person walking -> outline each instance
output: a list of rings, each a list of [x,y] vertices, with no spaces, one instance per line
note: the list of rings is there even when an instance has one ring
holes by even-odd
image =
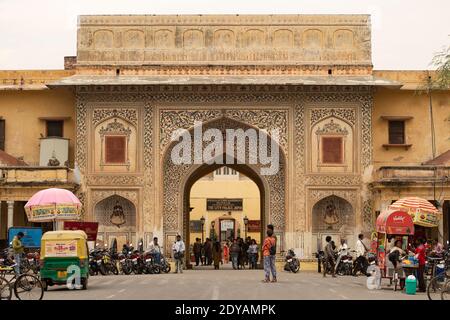
[[[182,240],[180,235],[177,235],[176,240],[176,241],[173,246],[173,256],[175,260],[176,268],[175,272],[173,273],[179,273],[177,272],[183,273],[183,262],[185,251],[185,245],[183,241]]]
[[[195,259],[196,264],[195,265],[195,266],[199,266],[201,258],[201,254],[202,248],[201,240],[200,238],[196,238],[196,240],[193,246],[193,251]]]
[[[220,263],[222,260],[222,251],[221,246],[219,241],[216,241],[213,246],[212,249],[212,254],[214,265],[214,269],[218,270],[220,265]]]
[[[24,253],[24,247],[21,240],[24,236],[24,232],[18,232],[16,236],[13,238],[12,245],[14,257],[15,264],[14,269],[17,276],[21,273],[20,270],[22,256]]]
[[[355,277],[359,269],[363,274],[365,274],[369,263],[366,257],[366,253],[368,252],[368,248],[366,246],[364,242],[364,235],[359,233],[355,248],[356,254],[356,259],[354,263],[354,269],[353,274]]]
[[[229,263],[229,247],[228,242],[227,240],[224,244],[223,249],[223,253],[224,263],[227,264]]]
[[[252,239],[248,249],[249,265],[250,269],[256,269],[257,263],[257,259],[258,247],[255,239]]]
[[[418,258],[419,266],[417,272],[417,277],[419,289],[419,292],[426,292],[426,287],[424,277],[424,272],[426,261],[426,249],[424,245],[425,242],[423,238],[419,238],[418,240],[418,244],[419,244],[415,251],[415,256],[417,260]]]
[[[324,258],[323,273],[323,277],[326,277],[326,274],[329,269],[331,269],[332,275],[332,277],[336,277],[335,272],[335,258],[333,246],[332,237],[327,235],[326,240],[327,243],[324,250]]]
[[[208,238],[207,237],[204,245],[205,251],[205,264],[207,265],[211,265],[212,263],[212,243],[210,239]]]
[[[277,278],[275,262],[276,248],[276,239],[273,233],[273,226],[272,228],[268,228],[266,232],[267,236],[264,241],[262,251],[263,249],[264,268],[265,276],[264,283],[272,282],[277,282]],[[270,274],[272,274],[272,280],[270,280]]]
[[[238,269],[238,265],[239,261],[238,262],[240,251],[240,247],[237,241],[237,239],[234,239],[232,244],[230,248],[230,252],[232,263],[233,270],[234,269]]]

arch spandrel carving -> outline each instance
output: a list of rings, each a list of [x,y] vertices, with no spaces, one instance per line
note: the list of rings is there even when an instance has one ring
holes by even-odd
[[[183,184],[188,178],[190,173],[202,165],[177,165],[172,162],[170,158],[171,150],[174,144],[171,144],[166,150],[163,165],[163,226],[165,232],[182,232],[183,228],[183,219],[185,219],[186,210],[185,205],[182,201],[184,194]],[[284,231],[285,227],[286,196],[285,183],[285,159],[283,151],[280,149],[280,167],[278,173],[274,175],[262,176],[259,178],[263,180],[268,189],[266,193],[268,204],[266,215],[269,221],[279,230]],[[225,133],[225,129],[248,129],[253,127],[248,124],[244,124],[235,120],[227,118],[220,118],[206,124],[203,129],[216,128]],[[262,165],[258,164],[250,166],[258,173]]]

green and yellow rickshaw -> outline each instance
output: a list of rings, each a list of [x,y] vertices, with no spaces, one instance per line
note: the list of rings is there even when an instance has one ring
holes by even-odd
[[[45,289],[49,286],[56,285],[62,285],[71,284],[80,285],[83,290],[87,289],[89,273],[89,252],[87,244],[87,236],[84,231],[77,230],[73,231],[51,231],[47,232],[42,236],[41,245],[41,264],[40,277]]]

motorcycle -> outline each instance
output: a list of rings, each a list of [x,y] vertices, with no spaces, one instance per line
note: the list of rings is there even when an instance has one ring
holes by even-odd
[[[40,261],[40,256],[39,252],[29,252],[31,253],[27,253],[26,258],[29,268],[30,269],[32,270],[34,274],[38,274],[40,270],[40,264],[39,259]]]
[[[171,266],[169,262],[167,260],[163,254],[161,254],[160,261],[160,269],[165,273],[169,273],[171,270]]]
[[[136,274],[140,274],[144,273],[145,267],[145,265],[143,261],[141,253],[140,254],[139,250],[134,250],[131,255],[130,258],[132,262],[133,266],[133,272]]]
[[[101,262],[99,266],[99,270],[102,275],[108,275],[109,273],[113,273],[114,275],[118,275],[118,270],[115,261],[111,258],[111,254],[106,250],[102,250],[102,255]]]
[[[98,275],[98,274],[100,271],[100,266],[102,263],[102,253],[100,250],[96,249],[94,250],[92,250],[89,255],[89,273],[91,276]]]
[[[132,261],[127,257],[129,256],[122,253],[120,253],[117,255],[117,259],[119,262],[119,268],[122,273],[126,275],[128,275],[132,273],[133,269],[133,265]]]
[[[161,273],[160,265],[155,262],[155,258],[153,253],[147,252],[143,254],[144,268],[144,273],[151,274],[157,274]]]
[[[353,257],[344,250],[341,250],[338,257],[339,261],[335,268],[337,274],[340,275],[352,275],[353,269]]]
[[[296,257],[295,253],[293,249],[289,249],[285,257],[285,263],[286,261],[284,268],[285,271],[290,271],[294,273],[297,273],[300,269],[300,262]]]
[[[369,265],[375,261],[375,255],[371,253],[368,253],[368,259],[364,256],[357,257],[353,264],[353,273],[352,271],[353,276],[357,276],[358,272],[359,272],[364,275],[369,276],[370,276],[367,272],[367,267],[368,269]]]

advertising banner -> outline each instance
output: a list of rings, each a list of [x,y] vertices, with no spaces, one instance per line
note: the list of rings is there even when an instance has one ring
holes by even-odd
[[[15,236],[16,236],[18,232],[23,232],[24,236],[21,240],[22,244],[27,248],[40,248],[41,244],[42,232],[42,228],[34,227],[11,227],[8,231],[8,243],[11,243],[14,237]]]
[[[98,222],[88,222],[68,221],[64,221],[64,230],[80,230],[84,231],[87,235],[88,239],[88,241],[96,241],[97,237],[98,229]]]
[[[77,257],[77,240],[55,240],[53,241],[45,241],[45,257]]]

